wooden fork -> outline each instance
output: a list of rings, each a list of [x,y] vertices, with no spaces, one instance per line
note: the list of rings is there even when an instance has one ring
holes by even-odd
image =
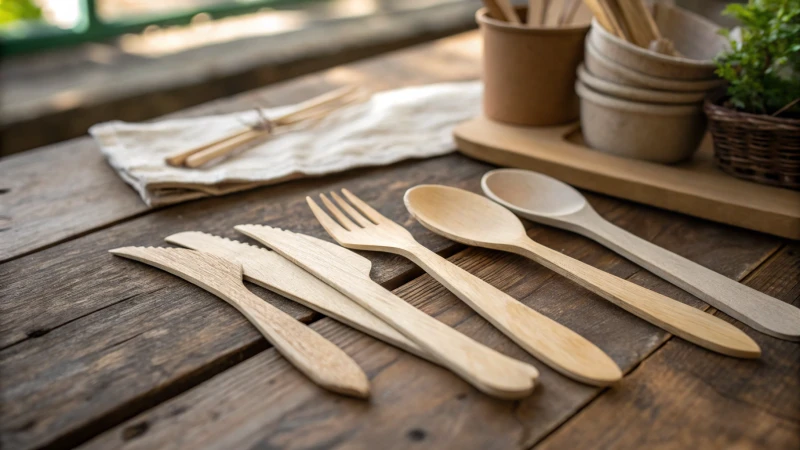
[[[563,374],[588,384],[607,385],[619,380],[622,376],[620,369],[604,352],[583,337],[519,302],[513,298],[455,265],[418,243],[406,229],[386,218],[344,188],[342,192],[355,208],[334,192],[330,192],[338,207],[323,194],[321,200],[336,219],[332,219],[308,196],[307,201],[315,216],[330,235],[343,246],[354,249],[382,251],[401,255],[413,261],[524,349]],[[339,207],[347,212],[346,216]]]
[[[142,247],[125,247],[111,250],[112,254],[145,263],[169,272],[214,294],[233,306],[247,318],[285,358],[318,385],[335,392],[359,398],[367,398],[369,394],[369,382],[365,374],[357,364],[338,347],[305,325],[250,292],[242,283],[242,266],[211,254],[186,249]]]

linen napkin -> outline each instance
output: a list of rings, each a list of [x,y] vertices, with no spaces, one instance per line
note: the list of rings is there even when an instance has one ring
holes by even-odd
[[[366,101],[335,110],[318,121],[300,124],[287,129],[279,128],[277,132],[227,160],[208,168],[192,169],[173,167],[164,162],[167,156],[214,141],[241,130],[258,121],[258,113],[254,110],[230,114],[144,123],[107,122],[95,125],[89,130],[112,167],[136,190],[147,205],[156,206],[170,204],[208,196],[220,195],[306,176],[318,176],[359,167],[385,165],[409,158],[428,158],[455,150],[451,134],[454,125],[479,114],[482,85],[477,81],[418,86],[376,93]],[[296,105],[261,110],[268,118],[291,112]]]

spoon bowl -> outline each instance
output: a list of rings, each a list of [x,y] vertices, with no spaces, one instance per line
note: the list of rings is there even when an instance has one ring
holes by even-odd
[[[452,240],[470,245],[489,246],[516,241],[527,235],[521,222],[511,211],[483,196],[456,188],[437,185],[419,185],[408,190],[404,197],[404,203],[409,212],[425,227]]]
[[[588,203],[583,195],[571,186],[556,179],[543,174],[525,170],[511,169],[498,169],[486,173],[483,177],[481,183],[484,193],[493,200],[527,218],[530,216],[559,217],[567,216],[576,213],[586,207]]]
[[[521,222],[512,212],[482,196],[452,187],[423,185],[408,190],[404,198],[407,209],[426,228],[458,242],[516,253],[539,263],[630,312],[670,332],[709,349],[733,356],[749,358],[759,357],[760,350],[757,344],[742,331],[719,318],[588,265],[535,242],[528,237]],[[550,217],[536,216],[537,221],[579,225],[598,216],[577,191],[563,189],[559,184],[550,182],[547,177],[530,177],[533,182],[527,185],[543,188],[540,193],[550,192],[553,199],[532,201],[538,212],[548,212]],[[510,183],[502,185],[507,195],[515,195]],[[540,198],[546,195],[533,195]]]
[[[764,333],[787,340],[800,341],[800,309],[739,283],[619,228],[606,220],[595,211],[580,192],[568,185],[549,176],[531,171],[515,169],[498,169],[486,173],[482,179],[482,189],[487,196],[520,216],[533,221],[578,233],[603,245],[748,325]]]

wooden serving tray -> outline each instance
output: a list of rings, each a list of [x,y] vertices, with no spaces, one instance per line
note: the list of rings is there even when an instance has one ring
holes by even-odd
[[[552,176],[577,187],[711,220],[793,239],[800,239],[800,192],[748,182],[725,174],[714,166],[711,139],[707,137],[692,160],[675,165],[664,165],[619,157],[590,149],[582,141],[579,124],[551,127],[532,128],[518,127],[493,122],[481,116],[458,125],[453,133],[460,152],[473,158],[501,166],[530,169]]]

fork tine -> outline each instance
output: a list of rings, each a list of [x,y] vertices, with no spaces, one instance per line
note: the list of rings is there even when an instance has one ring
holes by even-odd
[[[342,192],[349,201],[359,210],[370,219],[377,224],[380,224],[382,222],[393,222],[384,216],[364,202],[357,197],[348,190],[346,189],[342,189]]]
[[[330,194],[334,200],[346,213],[363,227],[372,226],[375,225],[357,211],[348,203],[343,199],[335,192],[330,192]]]
[[[339,242],[339,236],[346,231],[345,229],[334,220],[317,205],[311,197],[307,196],[306,200],[313,214],[330,236]]]
[[[320,197],[323,203],[336,219],[342,227],[350,231],[361,228],[354,223],[331,202],[324,194],[320,194]]]

